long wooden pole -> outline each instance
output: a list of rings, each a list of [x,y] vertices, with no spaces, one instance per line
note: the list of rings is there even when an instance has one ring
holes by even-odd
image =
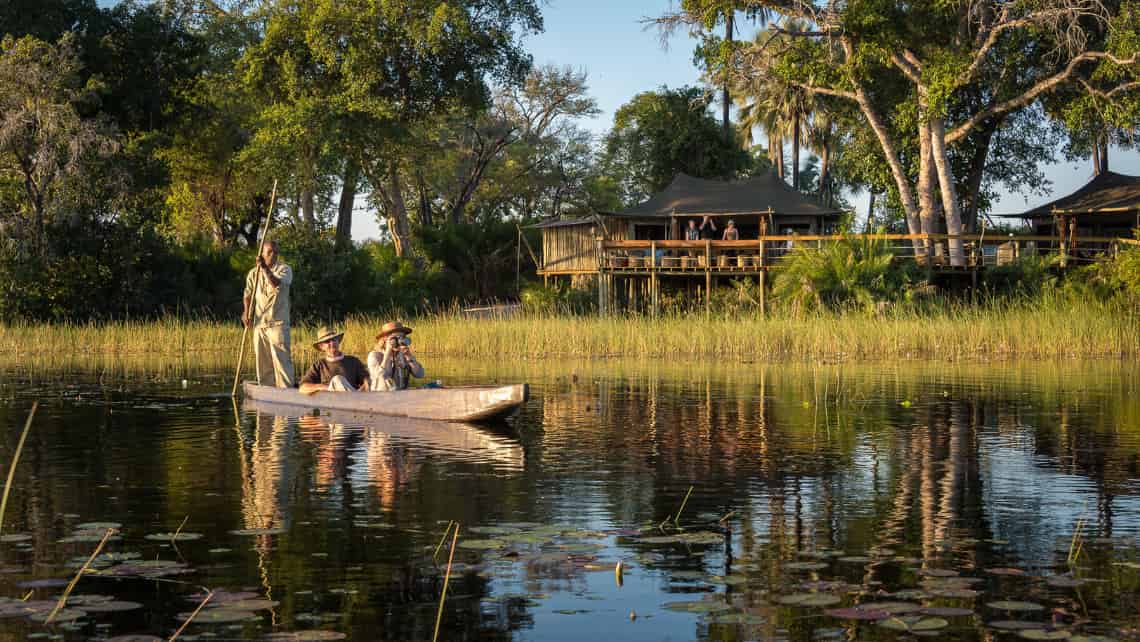
[[[238,355],[233,385],[231,392],[231,397],[236,397],[243,366],[245,348],[251,323],[246,325],[243,318],[243,332]],[[274,179],[269,207],[267,212],[265,224],[260,234],[256,251],[259,258],[268,233],[272,219],[275,203],[277,181]],[[261,272],[256,261],[254,268],[256,270],[250,304],[256,313],[256,301],[258,288],[260,283]]]

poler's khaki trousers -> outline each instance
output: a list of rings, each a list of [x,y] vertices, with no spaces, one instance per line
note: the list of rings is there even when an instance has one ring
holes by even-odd
[[[283,323],[279,324],[255,327],[253,341],[258,383],[262,385],[273,385],[277,387],[293,387],[296,380],[290,352],[290,328]]]

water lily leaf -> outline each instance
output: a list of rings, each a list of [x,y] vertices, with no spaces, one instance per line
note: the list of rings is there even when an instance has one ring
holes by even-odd
[[[1088,583],[1087,580],[1063,576],[1052,576],[1046,579],[1046,582],[1049,586],[1061,588],[1072,588],[1081,586]]]
[[[917,572],[917,574],[928,577],[945,578],[958,576],[960,574],[956,571],[947,569],[922,569]]]
[[[466,528],[467,532],[484,535],[512,535],[520,532],[520,529],[500,526],[475,526],[475,527]]]
[[[19,582],[15,585],[19,588],[27,589],[50,588],[66,586],[71,580],[62,578],[43,578],[45,579],[28,580]]]
[[[121,529],[122,525],[120,522],[88,522],[79,524],[75,526],[75,531],[99,531],[104,532],[108,529]]]
[[[462,540],[458,543],[458,547],[461,548],[476,550],[493,550],[503,548],[508,545],[505,541],[498,539],[473,539],[471,540]]]
[[[853,607],[848,608],[829,609],[824,612],[830,616],[843,619],[862,620],[881,620],[891,617],[891,614],[884,611],[878,611]]]
[[[230,534],[243,536],[277,535],[286,533],[287,529],[280,527],[276,527],[272,528],[262,528],[238,529],[229,531]]]
[[[927,599],[931,596],[927,591],[919,589],[903,589],[892,594],[892,596],[903,600],[923,600]]]
[[[13,533],[0,536],[0,543],[16,543],[29,541],[33,539],[33,536],[29,534],[17,533]]]
[[[985,569],[985,572],[992,575],[1011,576],[1023,576],[1027,573],[1022,569],[1007,567],[998,567],[994,568],[989,568]]]
[[[800,570],[809,571],[820,570],[828,568],[829,564],[822,562],[794,562],[790,563],[784,564],[784,568],[788,570]]]
[[[707,581],[714,584],[733,586],[738,586],[746,584],[749,581],[747,577],[740,575],[736,575],[722,576],[715,575],[711,576],[708,576]]]
[[[121,600],[114,600],[98,603],[81,605],[82,610],[93,613],[117,612],[135,610],[143,607],[143,604],[137,602]]]
[[[931,590],[930,594],[935,597],[939,597],[953,599],[970,599],[979,595],[979,591],[963,588],[948,588],[944,589]]]
[[[919,612],[925,615],[944,617],[957,617],[974,615],[975,611],[967,608],[949,607],[924,607]]]
[[[74,621],[86,616],[86,611],[75,608],[63,608],[56,612],[51,623]],[[43,623],[51,613],[50,609],[43,611],[37,611],[28,615],[28,619],[34,621]]]
[[[694,613],[712,613],[729,610],[733,608],[724,602],[709,600],[699,600],[697,601],[684,601],[672,602],[664,604],[663,608],[673,611],[689,612]]]
[[[931,631],[941,629],[949,625],[947,620],[937,617],[913,616],[894,616],[878,622],[878,626],[889,629],[903,632],[920,631]]]
[[[1068,639],[1071,637],[1071,633],[1067,631],[1057,630],[1050,631],[1043,629],[1029,629],[1018,631],[1017,635],[1022,638],[1030,640],[1049,640]]]
[[[873,561],[872,557],[865,556],[853,555],[851,556],[844,556],[837,558],[839,562],[848,563],[867,563]]]
[[[801,593],[783,596],[778,598],[777,602],[784,605],[795,606],[810,606],[814,607],[823,606],[830,606],[838,603],[842,600],[838,596],[826,593]]]
[[[690,533],[683,533],[677,536],[680,542],[693,545],[700,545],[719,544],[724,542],[724,535],[719,533],[702,531]]]
[[[243,611],[231,609],[223,607],[214,609],[205,609],[198,611],[197,615],[193,615],[193,619],[192,623],[209,624],[222,624],[238,622],[256,618],[256,614],[250,611]],[[177,616],[179,620],[184,621],[191,618],[192,612],[181,613]]]
[[[262,598],[253,598],[249,599],[244,599],[225,602],[220,608],[242,611],[254,611],[270,609],[278,606],[280,602]],[[213,597],[211,601],[208,605],[213,603]]]
[[[346,634],[334,631],[322,630],[305,630],[301,631],[273,633],[267,635],[262,639],[278,642],[319,642],[337,640],[342,640],[347,638]]]
[[[165,638],[142,634],[129,634],[112,637],[105,642],[164,642]]]
[[[870,602],[857,605],[857,608],[869,610],[883,611],[893,615],[897,615],[916,612],[922,608],[920,605],[906,602]]]
[[[709,617],[707,621],[712,624],[756,626],[765,624],[767,622],[766,618],[755,614],[743,613],[727,613],[725,614],[719,614]]]
[[[1009,611],[1037,611],[1044,610],[1044,606],[1032,602],[1014,601],[996,601],[985,604],[990,608]]]
[[[180,532],[176,534],[172,532],[160,533],[148,534],[143,538],[152,541],[191,541],[199,539],[204,536],[200,533],[186,532]]]
[[[1077,635],[1070,638],[1071,642],[1120,642],[1119,639],[1101,636],[1090,636]]]
[[[985,625],[994,628],[1004,630],[1017,630],[1038,629],[1045,628],[1043,623],[1014,620],[990,621]]]

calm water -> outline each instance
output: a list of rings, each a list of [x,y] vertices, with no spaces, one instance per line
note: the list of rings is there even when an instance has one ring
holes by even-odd
[[[428,369],[447,382],[528,380],[533,398],[512,423],[485,427],[334,415],[298,416],[231,404],[224,375],[165,380],[133,375],[125,384],[83,373],[27,374],[8,366],[0,387],[0,463],[6,472],[33,399],[42,402],[16,472],[0,544],[0,639],[106,639],[131,633],[170,637],[211,588],[215,593],[179,639],[432,639],[452,540],[449,523],[460,524],[439,637],[448,640],[890,640],[921,635],[958,640],[1022,639],[1058,629],[1093,639],[1135,639],[1140,621],[1140,366],[1133,364],[830,366],[706,366],[619,362],[515,364],[511,367],[435,360]],[[107,531],[120,525],[53,625],[38,624]]]

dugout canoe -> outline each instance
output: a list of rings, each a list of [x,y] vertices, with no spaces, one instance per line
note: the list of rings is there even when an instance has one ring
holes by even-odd
[[[383,415],[454,422],[469,422],[486,421],[504,417],[518,409],[530,397],[527,384],[500,386],[475,386],[432,388],[421,388],[387,392],[336,392],[322,391],[310,395],[302,394],[297,388],[280,388],[259,385],[253,382],[245,382],[243,388],[244,398],[276,404],[282,404],[310,409],[314,408],[360,412]]]

